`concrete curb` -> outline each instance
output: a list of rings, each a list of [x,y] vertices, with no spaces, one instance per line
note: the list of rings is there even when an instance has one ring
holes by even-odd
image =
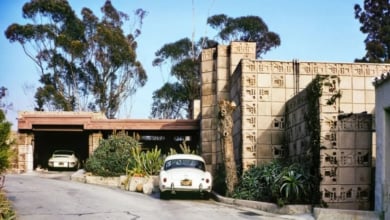
[[[356,220],[380,220],[380,213],[373,211],[350,210],[331,209],[327,208],[326,208],[314,208],[314,213],[313,213],[316,220],[326,220],[330,219],[347,220],[351,219]]]
[[[212,191],[210,195],[215,201],[231,205],[254,209],[274,214],[279,215],[279,217],[284,217],[288,219],[303,220],[326,220],[330,219],[351,220],[380,220],[380,213],[373,211],[345,210],[340,209],[318,208],[314,208],[312,213],[312,209],[311,205],[287,205],[280,207],[273,203],[245,200],[236,199],[222,196],[213,191]],[[82,169],[71,175],[70,180],[85,183],[89,183],[86,178],[85,171]]]
[[[81,183],[86,183],[86,178],[85,173],[86,173],[84,169],[79,169],[79,170],[72,174],[70,178],[72,181],[83,182]]]
[[[231,198],[224,197],[214,192],[212,192],[212,196],[216,201],[228,204],[257,209],[263,211],[272,213],[276,214],[293,215],[304,215],[308,214],[312,215],[311,210],[311,206],[309,205],[286,205],[282,207],[277,206],[276,204],[264,202],[255,201],[247,200],[243,200]]]

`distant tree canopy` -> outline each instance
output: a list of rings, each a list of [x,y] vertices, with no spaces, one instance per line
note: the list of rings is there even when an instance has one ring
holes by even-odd
[[[390,61],[390,4],[388,0],[365,0],[363,6],[356,4],[354,7],[355,14],[355,18],[358,19],[361,24],[360,28],[361,32],[367,35],[365,41],[366,49],[366,55],[359,59],[355,59],[355,62],[389,63]]]
[[[204,38],[201,39],[194,44],[189,38],[184,38],[173,43],[166,44],[159,50],[155,53],[156,57],[153,62],[153,66],[159,66],[168,62],[169,61],[171,65],[171,75],[174,76],[177,81],[172,83],[168,82],[163,85],[160,89],[156,90],[153,94],[153,101],[151,115],[152,118],[174,119],[179,118],[188,118],[192,108],[192,100],[199,99],[200,97],[200,77],[199,70],[200,63],[198,58],[200,54],[202,47],[212,47],[217,45],[217,42]]]
[[[160,66],[166,64],[171,65],[170,74],[175,77],[175,83],[167,82],[159,89],[153,93],[153,100],[152,109],[150,117],[155,118],[165,118],[169,119],[190,117],[193,108],[192,101],[200,98],[201,83],[200,72],[200,64],[199,55],[203,49],[217,46],[218,42],[205,37],[196,42],[192,42],[189,38],[184,38],[175,42],[163,45],[155,54],[156,57],[153,62],[153,66]],[[272,49],[280,45],[280,39],[277,34],[269,31],[267,26],[260,17],[254,16],[248,16],[235,18],[231,18],[223,14],[208,17],[207,23],[213,28],[218,30],[217,38],[222,42],[237,41],[256,42],[256,55],[259,57]]]
[[[0,88],[0,109],[5,113],[7,113],[7,110],[12,109],[12,103],[9,103],[4,100],[8,94],[8,89],[6,87],[2,86]]]
[[[236,18],[232,18],[227,16],[223,14],[218,14],[220,15],[215,15],[208,18],[207,23],[213,28],[220,31],[217,36],[224,42],[237,41],[256,42],[256,54],[258,58],[269,51],[273,48],[280,46],[281,42],[279,35],[273,32],[269,31],[267,26],[261,18],[257,16],[245,16]]]
[[[136,52],[137,46],[136,37],[141,34],[142,20],[148,13],[141,9],[136,10],[135,15],[138,28],[132,33],[126,35],[122,29],[124,22],[130,20],[128,15],[115,9],[109,0],[106,1],[101,9],[103,15],[100,21],[89,8],[83,8],[81,12],[83,18],[79,19],[66,0],[32,0],[23,6],[23,17],[34,22],[23,25],[11,24],[4,33],[10,42],[19,42],[27,56],[31,58],[39,68],[41,76],[39,82],[43,85],[38,88],[35,94],[36,104],[36,110],[58,110],[73,111],[88,110],[104,112],[108,118],[115,118],[121,103],[136,92],[137,88],[144,86],[148,77],[142,65],[137,59]]]

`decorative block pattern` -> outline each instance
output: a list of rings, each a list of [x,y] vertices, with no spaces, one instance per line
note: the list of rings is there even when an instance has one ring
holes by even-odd
[[[234,141],[236,149],[241,149],[241,156],[244,170],[251,166],[269,162],[286,152],[282,149],[284,137],[290,141],[287,145],[290,156],[297,156],[310,152],[310,136],[305,120],[305,116],[308,110],[305,89],[312,81],[316,75],[327,75],[331,77],[323,87],[322,96],[320,100],[321,136],[321,149],[320,153],[321,161],[321,171],[324,177],[321,187],[325,190],[323,197],[330,203],[340,207],[365,208],[369,207],[368,200],[362,199],[366,188],[371,186],[366,175],[370,174],[372,141],[371,132],[372,128],[371,119],[366,120],[362,112],[373,113],[375,100],[374,89],[371,83],[371,78],[390,69],[390,65],[386,64],[305,62],[294,61],[290,62],[255,60],[255,44],[239,42],[233,42],[227,47],[218,46],[217,53],[212,49],[206,49],[206,54],[202,55],[202,83],[210,84],[202,96],[202,112],[203,117],[217,119],[215,103],[222,97],[231,99],[238,105],[234,115]],[[340,90],[341,97],[330,105],[326,103]],[[219,80],[231,81],[226,84],[215,82]],[[211,89],[214,96],[210,97],[206,95]],[[345,115],[351,113],[350,117],[338,118]],[[205,141],[211,138],[205,136]],[[231,86],[226,90],[224,86]],[[225,90],[231,93],[226,94]]]

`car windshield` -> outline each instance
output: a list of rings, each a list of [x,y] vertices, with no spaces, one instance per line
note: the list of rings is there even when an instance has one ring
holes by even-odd
[[[203,171],[205,171],[205,166],[203,162],[198,160],[186,159],[174,159],[172,160],[166,161],[165,165],[164,166],[164,170],[167,170],[175,168],[194,168],[199,169]]]

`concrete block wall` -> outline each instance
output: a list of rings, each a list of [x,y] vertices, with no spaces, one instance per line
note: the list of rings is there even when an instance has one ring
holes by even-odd
[[[201,135],[202,155],[206,162],[208,171],[214,169],[213,165],[217,164],[217,155],[221,153],[217,149],[217,137],[218,133],[217,129],[216,110],[217,99],[216,98],[217,94],[216,87],[216,51],[215,47],[210,49],[203,50],[201,57],[201,124]]]
[[[231,80],[231,100],[235,103],[237,107],[233,113],[233,138],[234,152],[237,165],[241,165],[242,157],[246,158],[247,156],[242,153],[242,148],[248,146],[243,146],[242,143],[242,139],[243,135],[241,131],[242,123],[243,123],[242,112],[245,111],[245,110],[241,104],[241,92],[240,92],[243,84],[241,75],[241,71],[239,71],[240,65],[239,65],[236,70],[233,74]]]
[[[255,87],[256,81],[255,76],[247,77],[242,74],[242,60],[252,60],[256,59],[256,44],[252,42],[232,42],[230,51],[231,55],[230,64],[231,74],[231,78],[229,91],[231,100],[235,102],[237,106],[236,110],[233,115],[234,122],[233,137],[233,141],[235,149],[236,160],[238,160],[238,164],[242,165],[242,168],[248,167],[256,164],[256,135],[257,137],[256,128],[256,107],[255,105],[256,101],[256,94]],[[243,88],[246,88],[246,93],[242,92]],[[251,103],[246,104],[247,101]]]
[[[304,116],[307,109],[305,105],[305,95],[300,95],[316,75],[327,75],[331,76],[324,89],[320,102],[321,122],[321,146],[324,150],[320,156],[324,158],[322,172],[328,175],[351,175],[348,179],[338,178],[335,182],[333,176],[325,177],[324,187],[332,187],[341,183],[354,186],[356,192],[366,189],[370,166],[360,164],[351,172],[351,160],[356,161],[359,155],[371,154],[375,136],[371,132],[356,131],[352,134],[344,131],[338,131],[338,114],[359,114],[363,112],[372,114],[375,107],[375,95],[372,78],[390,69],[390,64],[312,62],[286,61],[268,61],[255,59],[255,43],[233,42],[228,46],[220,46],[216,48],[204,50],[202,54],[202,97],[201,140],[203,152],[208,164],[215,164],[219,161],[220,148],[217,117],[218,109],[217,103],[221,99],[229,99],[237,103],[237,108],[233,115],[234,121],[233,140],[236,151],[241,155],[243,168],[266,163],[285,154],[288,150],[283,148],[283,137],[289,137],[292,141],[287,146],[290,156],[298,155],[308,150],[310,141],[304,120]],[[364,149],[358,149],[339,148],[343,145],[350,145],[349,138],[355,138],[353,143],[364,145]],[[325,104],[337,91],[341,91],[341,98],[331,105]],[[285,119],[286,104],[294,106],[294,110],[288,107],[291,112]],[[287,120],[294,125],[289,129],[285,129]],[[337,157],[336,165],[332,164],[333,155]],[[371,141],[367,150],[365,141]],[[336,188],[339,192],[344,193],[341,188]],[[373,161],[369,158],[368,165]],[[350,180],[356,180],[353,185]],[[363,202],[362,208],[367,204]],[[343,125],[348,126],[346,121]]]
[[[283,156],[285,151],[282,149],[285,121],[284,114],[286,101],[294,95],[293,70],[293,66],[291,62],[280,62],[248,60],[242,60],[241,65],[242,86],[241,91],[242,96],[241,100],[242,112],[242,140],[243,168],[246,169],[253,165],[258,165],[270,162],[273,159]]]
[[[338,116],[336,121],[332,122],[333,126],[329,131],[334,132],[335,137],[331,140],[332,144],[322,145],[321,156],[321,173],[323,178],[321,185],[323,198],[331,208],[338,208],[368,210],[371,208],[372,194],[372,159],[371,161],[372,153],[372,114],[361,113],[359,114],[343,114]],[[333,192],[331,199],[328,192]]]
[[[95,150],[99,145],[100,140],[104,138],[103,137],[102,133],[98,132],[100,133],[93,133],[89,135],[89,140],[88,138],[89,146],[88,150],[89,155],[92,155]]]
[[[33,155],[34,139],[34,135],[25,133],[26,134],[20,134],[16,135],[16,145],[15,143],[17,155],[15,163],[12,168],[11,172],[21,173],[25,172],[32,171],[33,167]]]
[[[307,113],[308,107],[307,96],[307,92],[308,91],[304,90],[296,95],[286,103],[286,120],[285,135],[288,147],[287,151],[290,158],[298,160],[308,152],[311,152],[309,144],[310,139],[309,132],[306,125],[305,116]]]
[[[388,72],[384,72],[378,75],[374,82],[375,88],[375,100],[376,105],[375,114],[375,118],[376,138],[374,138],[376,143],[376,153],[375,194],[375,210],[379,212],[383,212],[384,219],[390,219],[390,149],[390,138],[389,134],[390,126],[390,83],[389,76]]]
[[[339,82],[332,83],[332,79],[324,81],[323,94],[319,101],[320,105],[320,124],[321,128],[320,137],[321,144],[320,157],[320,171],[322,178],[320,185],[320,189],[322,193],[322,198],[330,208],[338,208],[368,210],[371,206],[370,202],[372,185],[371,182],[371,174],[372,170],[371,163],[372,130],[372,115],[364,113],[358,114],[339,114],[339,102],[337,101],[331,105],[326,104],[332,93],[335,94],[337,91],[330,88],[338,88]],[[308,108],[307,97],[307,90],[304,90],[286,103],[288,111],[286,115],[287,120],[286,135],[288,143],[290,157],[298,159],[310,150],[309,142],[310,138],[304,117]]]
[[[298,93],[304,90],[317,74],[334,76],[329,79],[328,85],[324,86],[323,96],[321,98],[320,112],[323,114],[330,114],[326,117],[334,118],[340,113],[359,113],[364,112],[373,113],[374,105],[373,87],[370,82],[375,75],[390,68],[390,66],[385,64],[367,64],[311,62],[291,62],[271,61],[249,60],[241,60],[242,81],[245,83],[241,89],[243,112],[242,118],[243,122],[242,130],[257,128],[257,140],[256,147],[257,151],[256,160],[256,164],[260,164],[271,160],[278,157],[277,153],[283,136],[283,129],[277,129],[285,123],[284,119],[285,103]],[[339,101],[331,105],[327,105],[326,102],[336,91],[341,91],[341,97]],[[302,125],[296,125],[291,135],[296,135],[301,136],[303,131]],[[301,140],[297,141],[296,146],[291,145],[289,148],[299,148],[306,143],[306,139],[302,136]],[[322,124],[324,132],[329,133],[329,124]],[[302,117],[302,113],[306,110],[303,108],[296,112],[297,117]],[[244,148],[243,149],[243,155],[249,155]],[[247,144],[243,135],[243,146]],[[256,109],[256,117],[251,113]]]
[[[223,100],[232,100],[235,98],[231,96],[231,89],[236,83],[231,80],[231,76],[236,69],[239,62],[243,59],[255,59],[255,43],[245,43],[233,42],[228,46],[221,45],[216,48],[207,49],[202,52],[201,59],[201,77],[202,81],[201,92],[201,130],[201,134],[202,154],[211,170],[215,170],[215,165],[222,162],[221,151],[221,144],[218,129],[219,125],[218,116],[218,101]],[[234,113],[233,118],[235,121],[235,126],[240,125],[239,108]],[[238,141],[240,138],[236,131],[241,129],[233,128],[233,142]],[[240,158],[240,147],[236,147],[235,150],[236,155]]]

